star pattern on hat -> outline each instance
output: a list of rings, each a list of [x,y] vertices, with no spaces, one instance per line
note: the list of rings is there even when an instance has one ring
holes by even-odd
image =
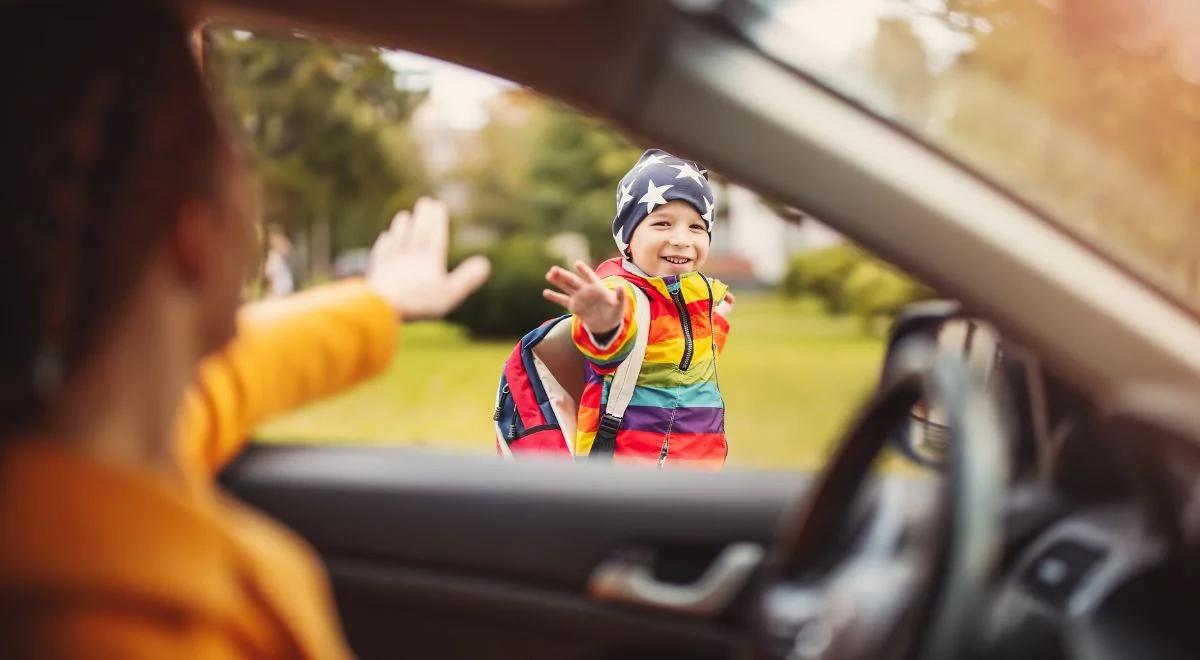
[[[662,196],[667,190],[673,187],[672,183],[661,186],[656,186],[652,179],[648,179],[647,192],[636,202],[640,204],[644,202],[647,204],[647,215],[653,212],[655,205],[662,204],[666,204],[667,200]]]
[[[708,179],[708,172],[700,163],[676,157],[659,149],[649,149],[642,155],[617,186],[616,197],[616,213],[612,225],[613,239],[622,253],[627,252],[628,241],[638,225],[658,207],[676,201],[688,204],[695,209],[706,223],[710,233],[715,219],[715,198]],[[671,182],[660,186],[654,180]],[[639,197],[635,190],[641,190],[645,193]]]
[[[633,183],[632,181],[620,188],[620,198],[618,202],[618,210],[623,209],[629,201],[633,199],[633,196],[629,193]]]
[[[703,179],[701,173],[696,170],[687,162],[684,162],[680,165],[670,165],[671,168],[678,170],[678,174],[675,179],[684,178],[689,178],[699,184],[703,184]]]
[[[647,167],[661,163],[665,159],[665,155],[657,154],[646,157],[641,163],[636,166],[635,171],[639,172]]]

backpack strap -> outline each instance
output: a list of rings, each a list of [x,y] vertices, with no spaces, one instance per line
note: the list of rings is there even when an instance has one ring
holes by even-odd
[[[641,369],[647,347],[650,322],[650,302],[644,291],[636,285],[631,285],[635,293],[635,319],[637,330],[635,342],[630,354],[621,362],[613,376],[609,389],[607,400],[600,417],[600,424],[589,454],[589,459],[611,459],[615,449],[616,436],[627,408],[632,398]]]

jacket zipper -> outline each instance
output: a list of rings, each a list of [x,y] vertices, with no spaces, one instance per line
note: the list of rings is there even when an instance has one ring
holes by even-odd
[[[679,365],[680,371],[686,371],[690,366],[692,359],[694,347],[693,348],[692,328],[691,321],[682,297],[681,287],[678,287],[671,291],[671,296],[680,315],[680,322],[685,341],[684,353]]]
[[[673,408],[671,415],[671,419],[668,425],[668,428],[661,447],[659,459],[657,465],[658,469],[662,469],[669,454],[670,448],[670,439],[673,428],[675,417],[677,413],[677,408]]]
[[[680,370],[686,370],[690,365],[694,349],[692,335],[692,327],[690,317],[682,298],[681,288],[671,292],[671,296],[680,314],[681,326],[683,330],[685,339],[685,352],[680,364]],[[673,430],[674,416],[677,410],[673,410],[671,421],[661,447],[659,459],[657,465],[659,469],[663,468],[670,452],[670,437]],[[713,334],[713,311],[715,307],[715,300],[711,285],[705,276],[704,281],[708,290],[709,308],[709,331]],[[714,378],[716,376],[716,343],[714,338],[711,343],[713,355]]]

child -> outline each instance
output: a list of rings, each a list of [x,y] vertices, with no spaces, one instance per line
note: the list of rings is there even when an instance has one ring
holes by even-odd
[[[578,275],[554,266],[545,277],[562,292],[546,289],[542,295],[572,312],[573,341],[588,360],[587,381],[579,406],[575,456],[608,455],[639,461],[721,467],[728,453],[724,429],[724,401],[718,385],[717,356],[723,348],[729,325],[725,317],[733,302],[725,284],[700,274],[709,250],[715,200],[704,168],[657,149],[647,150],[619,184],[612,234],[623,256],[603,262],[595,272],[581,262],[575,264]],[[650,322],[646,352],[633,395],[613,440],[608,432],[597,437],[613,373],[633,347],[637,332],[634,306],[638,302],[634,287],[642,289],[650,303]]]

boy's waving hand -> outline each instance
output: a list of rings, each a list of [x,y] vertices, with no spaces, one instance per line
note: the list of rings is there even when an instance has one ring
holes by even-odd
[[[582,261],[577,261],[574,266],[579,275],[570,272],[558,266],[553,266],[546,274],[546,280],[563,291],[543,290],[543,295],[546,299],[562,306],[578,317],[593,335],[601,335],[617,329],[623,316],[625,304],[625,292],[623,287],[612,289],[606,286],[596,273]]]

